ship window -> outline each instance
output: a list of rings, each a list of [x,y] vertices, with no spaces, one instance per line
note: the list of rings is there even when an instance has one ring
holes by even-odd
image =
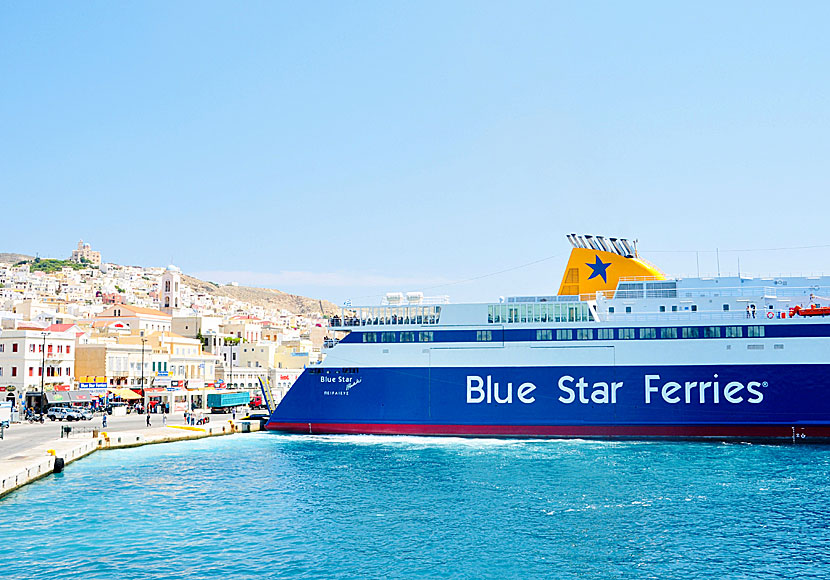
[[[656,338],[656,328],[640,328],[640,339],[651,339]]]
[[[691,311],[696,312],[697,310],[697,305],[693,305],[695,304],[691,305]]]
[[[608,313],[613,314],[615,311],[615,307],[611,306],[608,309]]]
[[[699,329],[695,327],[683,327],[682,330],[682,338],[686,339],[687,338],[699,338]]]
[[[422,332],[419,332],[419,341],[422,342],[432,342],[433,340],[433,332],[431,331],[426,331]]]
[[[568,329],[557,329],[556,334],[556,340],[572,340],[572,330]]]
[[[635,339],[635,328],[622,328],[618,331],[620,339]]]
[[[663,305],[659,306],[659,312],[664,312],[666,311],[666,307]]]
[[[723,304],[723,311],[729,311],[729,304]]]
[[[631,313],[632,311],[632,310],[631,306],[626,306],[625,308],[625,312],[627,313]]]
[[[704,327],[704,338],[720,338],[721,334],[721,330],[720,327],[714,326]]]
[[[762,326],[747,326],[747,336],[751,338],[756,337],[764,337],[765,333],[765,328]]]
[[[537,330],[536,333],[536,340],[552,340],[552,330],[548,329],[546,330]]]
[[[482,330],[476,332],[476,341],[492,341],[492,331],[488,330]]]
[[[577,329],[577,340],[593,340],[593,329]]]
[[[742,327],[738,326],[726,326],[725,329],[725,338],[741,338],[743,334],[742,331]]]
[[[626,283],[620,283],[615,297],[622,299],[636,299],[643,298],[643,283],[639,282],[630,282]]]
[[[396,333],[394,332],[385,332],[381,333],[381,342],[387,343],[392,342],[396,342]]]
[[[403,342],[414,342],[415,340],[415,333],[413,332],[401,332],[400,337],[400,341]]]
[[[494,306],[489,304],[488,309],[488,323],[493,323],[494,321]]]
[[[677,328],[660,328],[660,337],[663,339],[673,339],[677,338]]]
[[[537,304],[533,305],[533,314],[534,322],[540,322],[541,320],[541,306],[540,304]]]
[[[672,305],[672,312],[677,312],[678,310],[678,306],[676,305]]]
[[[663,282],[646,282],[646,298],[676,298],[676,281],[665,281]]]
[[[377,333],[373,332],[366,332],[368,333],[363,333],[363,342],[366,343],[373,343],[377,342]]]
[[[597,333],[598,335],[598,339],[603,340],[609,340],[614,338],[614,333],[613,329],[598,329]]]

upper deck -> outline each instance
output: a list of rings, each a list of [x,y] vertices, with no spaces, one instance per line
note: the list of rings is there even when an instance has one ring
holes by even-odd
[[[805,279],[782,279],[778,285],[768,285],[768,280],[743,278],[735,287],[727,284],[736,281],[728,278],[704,280],[704,285],[693,284],[701,280],[675,280],[656,282],[621,282],[615,292],[599,291],[589,301],[570,296],[518,296],[496,303],[424,305],[392,305],[343,307],[340,315],[329,320],[333,330],[351,330],[357,327],[445,327],[507,325],[512,326],[556,326],[622,324],[630,325],[708,322],[732,322],[749,319],[764,323],[814,320],[806,317],[792,317],[791,310],[796,306],[808,308],[812,305],[830,305],[830,299],[820,298],[821,294],[830,295],[830,277],[809,278],[810,284],[797,287],[794,283]]]
[[[493,325],[526,326],[530,327],[567,325],[652,325],[702,322],[725,323],[748,319],[764,323],[819,320],[824,317],[793,316],[795,307],[807,308],[820,303],[830,304],[830,281],[829,276],[788,276],[770,277],[726,276],[670,279],[638,255],[636,245],[622,239],[587,236],[567,236],[573,247],[558,295],[517,296],[489,304],[450,304],[446,297],[430,299],[417,292],[388,294],[385,303],[378,306],[346,307],[329,322],[334,330],[349,330],[359,327],[489,327]]]

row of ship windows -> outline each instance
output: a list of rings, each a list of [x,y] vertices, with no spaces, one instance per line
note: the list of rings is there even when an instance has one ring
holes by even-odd
[[[622,328],[616,329],[610,328],[596,329],[596,335],[594,329],[556,329],[555,340],[574,340],[574,335],[577,340],[591,340],[595,338],[599,340],[612,340],[616,338],[621,340],[632,339],[657,339],[675,339],[679,337],[684,339],[705,338],[743,338],[743,326],[707,326],[703,327],[663,327],[658,329],[653,327],[633,328]],[[747,338],[759,338],[765,336],[764,326],[746,326]],[[536,340],[542,341],[549,340],[554,340],[554,330],[536,330]]]
[[[587,304],[582,302],[576,303],[546,303],[524,304],[504,304],[488,305],[488,323],[516,323],[539,322],[585,322],[592,321],[593,317]]]
[[[702,327],[664,327],[580,329],[544,329],[536,330],[536,341],[566,340],[601,340],[654,339],[659,338],[663,339],[725,338],[744,338],[744,328],[746,328],[746,338],[760,338],[765,336],[765,326],[706,326]],[[424,331],[418,332],[410,331],[408,332],[366,332],[361,334],[363,343],[424,342],[434,342],[434,331]],[[476,332],[476,342],[488,342],[493,340],[493,332],[489,330],[480,330]]]
[[[420,332],[408,331],[398,333],[394,332],[369,332],[363,333],[363,343],[374,343],[378,342],[378,334],[380,338],[380,342],[388,343],[389,342],[434,342],[434,333],[431,331],[422,331]],[[395,337],[399,334],[399,339]]]

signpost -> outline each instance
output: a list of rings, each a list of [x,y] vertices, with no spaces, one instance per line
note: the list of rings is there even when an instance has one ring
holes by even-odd
[[[0,402],[0,439],[4,439],[4,431],[6,427],[10,424],[11,418],[12,404],[9,400],[4,402]]]

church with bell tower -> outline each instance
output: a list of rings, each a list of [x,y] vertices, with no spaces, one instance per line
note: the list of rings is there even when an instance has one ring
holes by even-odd
[[[160,310],[163,312],[172,316],[177,313],[181,308],[181,272],[179,268],[171,264],[172,265],[168,265],[161,279],[160,294]]]

